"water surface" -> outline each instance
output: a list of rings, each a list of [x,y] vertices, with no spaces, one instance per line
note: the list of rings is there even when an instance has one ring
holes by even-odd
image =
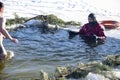
[[[11,50],[14,51],[15,55],[15,56],[11,61],[7,62],[5,67],[3,71],[0,75],[1,75],[0,77],[4,79],[12,79],[16,77],[25,80],[31,78],[29,79],[39,78],[40,73],[39,75],[40,70],[43,70],[49,73],[53,72],[57,66],[65,66],[69,64],[74,66],[78,64],[77,63],[81,62],[85,63],[91,61],[99,61],[103,60],[106,55],[113,54],[120,54],[120,36],[119,29],[111,30],[106,30],[107,39],[105,44],[97,46],[98,47],[91,48],[85,44],[81,38],[78,37],[80,36],[75,36],[74,38],[70,39],[68,37],[69,35],[67,31],[65,30],[60,30],[53,34],[52,33],[44,34],[41,33],[39,28],[35,27],[31,27],[29,28],[25,28],[15,31],[10,32],[11,35],[19,39],[19,44],[16,45],[8,40],[4,40],[4,44],[7,50]]]

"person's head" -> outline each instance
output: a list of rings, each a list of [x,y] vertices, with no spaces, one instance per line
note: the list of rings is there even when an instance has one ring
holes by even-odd
[[[90,26],[92,27],[99,24],[98,23],[97,21],[94,13],[90,13],[88,16],[88,21]]]
[[[4,3],[2,2],[0,2],[0,12],[3,12],[4,8]]]
[[[88,20],[89,22],[93,22],[96,21],[96,18],[94,13],[90,13],[88,16]]]

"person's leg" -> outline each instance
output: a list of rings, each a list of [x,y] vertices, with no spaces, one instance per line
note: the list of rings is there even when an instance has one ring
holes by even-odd
[[[3,36],[4,35],[0,34],[0,60],[4,60],[7,54],[7,53],[4,47],[2,41],[3,43]]]

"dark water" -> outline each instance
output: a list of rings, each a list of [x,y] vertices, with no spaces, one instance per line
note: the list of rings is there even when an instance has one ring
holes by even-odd
[[[103,60],[106,55],[113,54],[120,54],[120,36],[119,29],[113,30],[106,30],[106,35],[108,36],[106,40],[106,43],[102,45],[100,45],[94,48],[91,48],[84,43],[82,39],[79,38],[79,36],[74,37],[73,39],[69,39],[68,36],[69,36],[68,32],[64,30],[60,30],[58,31],[54,34],[41,34],[40,29],[35,27],[30,27],[32,28],[24,28],[16,31],[10,32],[11,35],[19,39],[19,44],[16,45],[8,40],[4,40],[4,44],[7,50],[11,50],[14,51],[15,55],[15,57],[10,61],[6,63],[5,67],[0,75],[3,79],[4,80],[12,79],[16,77],[17,78],[21,78],[22,80],[26,80],[30,78],[30,79],[39,78],[40,73],[39,75],[40,70],[43,70],[50,73],[51,72],[53,72],[57,66],[65,66],[69,64],[73,65],[77,65],[77,63],[82,62],[87,63],[85,62],[94,61],[98,61]]]

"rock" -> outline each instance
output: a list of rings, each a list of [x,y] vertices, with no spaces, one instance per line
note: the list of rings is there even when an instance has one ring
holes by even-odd
[[[120,80],[120,70],[113,70],[111,71],[107,71],[100,73],[103,75],[107,78],[109,78],[111,80]]]
[[[40,73],[40,80],[48,80],[48,74],[45,72],[41,70]]]
[[[109,80],[109,79],[104,77],[103,75],[97,74],[91,72],[86,76],[85,80]]]
[[[43,24],[41,20],[30,20],[24,23],[24,25],[28,27],[43,27]]]
[[[11,59],[15,56],[13,51],[8,50],[7,53],[6,60],[10,60]]]
[[[103,64],[105,64],[111,66],[119,66],[120,64],[120,54],[116,55],[108,55],[104,61],[103,60]]]
[[[68,71],[66,67],[57,67],[56,71],[55,72],[55,76],[58,77],[62,77],[66,75],[67,73],[68,75]]]
[[[79,79],[88,80],[120,80],[120,72],[119,68],[116,70],[113,69],[117,67],[113,67],[116,65],[119,66],[120,62],[119,64],[120,55],[111,56],[113,55],[109,56],[102,62],[95,62],[97,61],[86,63],[87,64],[79,63],[77,67],[68,66],[66,67],[57,67],[57,68],[54,75],[53,75],[51,79],[48,80],[65,80],[66,78],[72,80],[70,79],[75,80],[73,79],[77,80],[75,79],[79,80],[77,79],[81,80]],[[111,65],[115,65],[113,66],[111,68]]]

